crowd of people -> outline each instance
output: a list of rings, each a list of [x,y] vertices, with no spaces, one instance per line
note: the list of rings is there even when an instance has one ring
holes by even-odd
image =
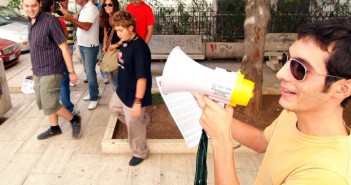
[[[245,146],[261,153],[265,153],[255,184],[326,184],[351,185],[351,142],[350,129],[345,124],[343,112],[351,94],[351,21],[346,19],[331,19],[305,24],[298,29],[298,38],[282,58],[283,65],[276,77],[281,81],[281,96],[279,103],[284,109],[278,118],[269,126],[262,131],[233,117],[233,107],[227,106],[223,107],[214,102],[205,95],[194,94],[202,111],[200,122],[211,139],[214,152],[214,168],[216,184],[239,184],[235,167],[234,154],[232,143],[233,138]],[[97,76],[95,69],[99,51],[102,55],[109,50],[120,49],[117,61],[119,63],[118,71],[106,75],[115,91],[112,95],[109,106],[111,113],[117,115],[119,121],[127,125],[129,145],[133,155],[129,162],[130,167],[137,165],[147,158],[148,150],[146,143],[146,127],[150,122],[150,117],[145,111],[145,106],[151,105],[151,54],[148,45],[152,35],[155,22],[151,8],[140,0],[134,0],[122,11],[117,0],[103,0],[99,11],[99,4],[85,0],[75,0],[82,8],[77,16],[67,10],[68,0],[59,0],[59,12],[54,10],[54,0],[22,0],[24,9],[30,20],[29,38],[37,104],[50,119],[50,128],[39,135],[37,139],[45,139],[62,133],[58,123],[58,115],[69,120],[72,126],[72,136],[77,139],[81,134],[81,119],[70,100],[69,81],[74,84],[78,80],[72,61],[72,54],[74,47],[72,27],[77,26],[77,44],[82,60],[87,79],[89,94],[83,99],[89,101],[88,109],[93,111],[98,105],[99,94]],[[116,33],[109,44],[107,39],[114,29]],[[99,26],[103,33],[99,42]]]
[[[70,99],[70,83],[76,83],[78,79],[73,66],[72,57],[75,45],[79,51],[86,76],[85,80],[88,84],[88,95],[82,99],[90,102],[87,108],[91,110],[96,109],[100,96],[96,68],[97,63],[104,55],[108,51],[119,49],[118,58],[114,61],[119,64],[118,70],[108,73],[100,71],[105,83],[110,83],[114,91],[109,105],[111,113],[117,115],[119,120],[127,125],[128,131],[128,139],[133,155],[129,163],[130,166],[138,165],[148,156],[148,150],[146,144],[146,126],[150,121],[150,116],[145,113],[145,106],[151,105],[152,101],[151,96],[151,53],[147,43],[150,41],[153,31],[153,26],[155,22],[151,8],[145,3],[140,0],[134,0],[126,7],[131,11],[121,10],[118,0],[103,0],[101,4],[94,1],[84,0],[75,0],[81,8],[77,15],[67,9],[69,0],[23,0],[23,7],[30,20],[29,38],[31,53],[32,69],[35,82],[35,89],[37,104],[44,114],[49,116],[50,128],[39,135],[37,139],[45,139],[62,133],[58,121],[58,115],[70,121],[72,126],[72,138],[79,138],[81,134],[81,118]],[[73,28],[78,28],[74,36]],[[113,36],[109,44],[108,37]],[[74,39],[76,35],[76,44]]]

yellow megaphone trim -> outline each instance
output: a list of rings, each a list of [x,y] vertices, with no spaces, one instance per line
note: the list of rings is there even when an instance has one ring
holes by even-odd
[[[255,85],[252,81],[245,79],[244,76],[241,72],[238,72],[237,75],[237,79],[234,87],[232,93],[230,100],[230,105],[234,107],[235,106],[238,104],[239,105],[246,106],[254,94],[253,92]]]

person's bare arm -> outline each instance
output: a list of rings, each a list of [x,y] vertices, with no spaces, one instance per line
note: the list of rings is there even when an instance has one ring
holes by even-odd
[[[147,34],[145,40],[146,43],[148,44],[150,41],[153,34],[153,25],[149,25],[148,27],[147,25]]]
[[[211,137],[214,155],[215,181],[216,184],[239,184],[235,168],[234,154],[232,142],[234,138],[240,143],[258,152],[265,152],[268,143],[262,131],[248,124],[233,118],[234,109],[230,106],[222,107],[206,96],[193,93],[202,111],[200,122],[206,132]]]
[[[86,31],[88,31],[92,25],[94,23],[88,22],[80,22],[72,15],[66,10],[62,8],[62,5],[60,5],[61,8],[60,9],[64,15],[60,17],[64,20],[67,21],[69,21],[76,26]]]
[[[132,115],[135,117],[139,117],[141,115],[142,101],[142,100],[144,97],[146,89],[147,79],[145,78],[139,78],[137,81],[136,87],[135,100],[132,106]]]
[[[86,31],[88,31],[92,25],[94,23],[88,22],[79,22],[78,20],[74,19],[72,15],[64,14],[66,15],[62,16],[62,20],[63,19],[67,21],[69,21],[76,26]]]
[[[234,139],[243,145],[255,151],[260,153],[264,153],[265,152],[268,145],[268,141],[266,139],[262,130],[258,129],[250,124],[240,121],[237,119],[232,117],[231,120],[231,128],[230,128],[233,138]],[[200,107],[205,105],[203,101],[202,102],[203,96],[202,95],[196,94],[194,92],[194,96],[195,96]],[[215,115],[211,115],[211,120],[212,118],[213,123],[210,124],[216,125],[220,125],[223,124],[216,120],[220,120],[218,116],[218,115],[213,114]],[[218,109],[218,113],[221,109],[225,110],[223,108],[216,104]],[[204,111],[203,114],[205,114]]]
[[[107,42],[109,37],[106,27],[104,27],[104,34],[103,43],[102,54],[106,54],[104,53],[106,52],[108,48],[107,47]]]
[[[236,172],[234,159],[233,142],[231,129],[232,123],[232,118],[234,110],[232,106],[221,107],[206,96],[202,96],[194,94],[202,110],[202,114],[200,119],[200,123],[203,127],[206,132],[210,137],[212,141],[213,153],[214,158],[214,162],[215,184],[226,185],[238,185],[239,183]]]
[[[264,135],[263,131],[249,124],[240,121],[236,119],[232,119],[232,125],[231,129],[233,138],[234,139],[243,145],[259,153],[263,153],[265,152],[268,145],[268,142]]]

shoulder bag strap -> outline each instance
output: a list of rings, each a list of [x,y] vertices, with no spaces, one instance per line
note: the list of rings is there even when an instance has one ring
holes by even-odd
[[[110,28],[112,29],[107,42],[106,48],[108,48],[111,43],[112,38],[114,33],[115,33],[115,29],[114,28]]]

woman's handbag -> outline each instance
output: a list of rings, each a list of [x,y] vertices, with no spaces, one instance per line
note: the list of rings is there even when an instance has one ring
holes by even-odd
[[[103,72],[110,73],[118,70],[118,57],[119,49],[115,49],[111,51],[108,51],[104,54],[102,58],[98,63],[98,64],[100,68]],[[116,30],[112,29],[107,43],[107,48],[108,48],[111,42],[113,35],[115,31]]]

